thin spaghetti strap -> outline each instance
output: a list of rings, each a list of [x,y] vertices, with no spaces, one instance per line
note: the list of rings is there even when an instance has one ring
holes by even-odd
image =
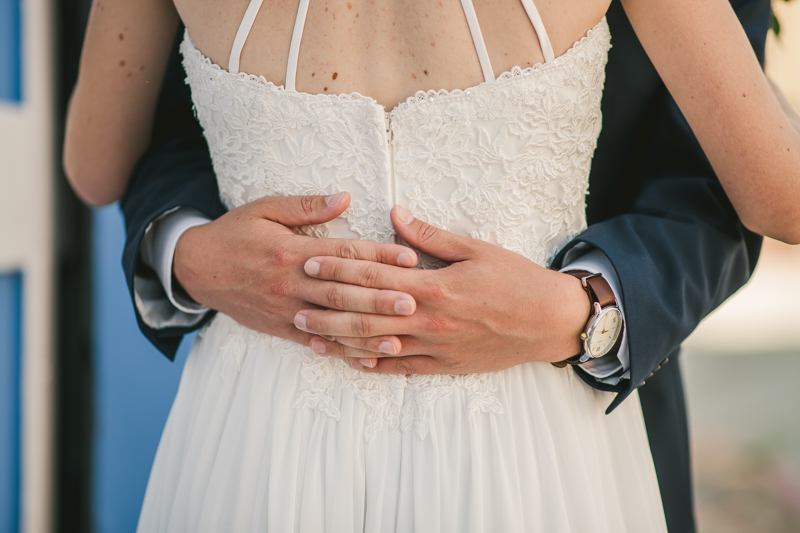
[[[554,54],[552,46],[539,13],[532,0],[521,0],[523,6],[536,32],[543,55],[546,63],[554,60]]]
[[[480,63],[485,81],[490,82],[495,80],[489,57],[473,5],[472,0],[461,0],[462,7],[464,11]]]
[[[228,68],[229,72],[234,74],[238,74],[241,54],[245,43],[248,37],[260,8],[263,0],[251,0],[246,11],[236,35],[231,51]]]
[[[299,50],[309,5],[309,0],[301,0],[299,5],[291,42],[287,66],[285,88],[289,90],[295,90],[296,76],[299,58]]]

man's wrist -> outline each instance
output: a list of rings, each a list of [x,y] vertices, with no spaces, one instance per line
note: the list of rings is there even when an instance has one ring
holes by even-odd
[[[172,291],[175,298],[197,306],[205,306],[196,298],[196,291],[192,290],[193,282],[197,277],[197,273],[192,270],[191,265],[191,261],[185,260],[189,252],[196,249],[197,244],[194,244],[194,238],[198,233],[202,233],[202,226],[195,226],[187,229],[181,233],[175,245],[171,268],[172,286]]]
[[[622,298],[621,287],[616,271],[608,258],[601,250],[579,244],[571,249],[560,271],[583,270],[601,274],[610,286],[624,321],[625,317],[624,303]],[[615,385],[622,379],[627,379],[630,374],[630,358],[627,341],[628,329],[624,328],[621,337],[621,342],[617,353],[590,360],[580,365],[580,369],[600,382],[609,385]]]
[[[557,362],[567,359],[583,352],[583,345],[580,337],[584,330],[591,313],[591,305],[586,293],[579,279],[568,274],[558,273],[563,281],[564,289],[562,297],[563,313],[561,323],[560,334],[562,348],[555,353],[549,362]]]

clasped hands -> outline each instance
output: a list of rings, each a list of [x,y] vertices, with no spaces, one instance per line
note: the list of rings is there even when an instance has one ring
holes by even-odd
[[[329,196],[266,197],[232,210],[212,223],[187,230],[178,241],[173,266],[175,278],[192,299],[228,315],[247,327],[309,346],[318,354],[345,359],[355,368],[367,372],[414,374],[457,374],[496,371],[530,361],[560,361],[580,351],[579,335],[589,314],[589,302],[577,278],[540,267],[521,255],[482,241],[452,234],[416,219],[400,206],[393,207],[390,218],[399,236],[416,249],[450,264],[437,270],[412,269],[418,261],[415,252],[406,246],[345,239],[318,239],[296,234],[289,228],[326,222],[340,215],[350,203],[347,192]]]

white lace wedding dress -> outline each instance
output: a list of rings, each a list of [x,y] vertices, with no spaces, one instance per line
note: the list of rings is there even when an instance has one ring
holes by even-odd
[[[381,375],[360,373],[340,360],[318,356],[306,347],[245,328],[220,313],[200,333],[192,349],[154,463],[139,524],[139,532],[355,532],[660,532],[667,531],[638,397],[634,394],[610,415],[603,414],[613,395],[589,388],[570,370],[532,362],[499,372],[468,375]],[[298,229],[308,235],[392,242],[394,235],[388,214],[394,204],[402,204],[417,217],[452,232],[491,242],[545,266],[562,245],[586,228],[585,203],[590,165],[601,125],[600,107],[610,35],[604,19],[562,56],[555,58],[531,0],[522,1],[537,31],[547,62],[494,78],[470,0],[462,0],[487,82],[463,91],[419,93],[388,113],[376,101],[362,95],[311,95],[294,90],[297,56],[308,0],[302,0],[292,42],[286,88],[275,86],[261,77],[238,74],[238,58],[261,1],[253,0],[237,37],[228,72],[209,62],[186,35],[181,49],[198,117],[204,128],[224,202],[230,209],[267,195],[306,195],[349,191],[353,201],[343,216],[328,224]],[[422,268],[442,266],[423,256]]]

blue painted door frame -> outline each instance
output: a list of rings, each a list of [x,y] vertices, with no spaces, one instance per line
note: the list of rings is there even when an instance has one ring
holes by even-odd
[[[0,0],[0,101],[16,103],[21,102],[22,96],[22,0]]]
[[[95,533],[123,533],[135,531],[151,465],[155,455],[160,435],[176,392],[182,368],[192,339],[185,340],[174,364],[159,352],[139,333],[120,262],[124,240],[124,229],[121,214],[116,206],[95,210],[93,224],[93,326],[95,398],[95,430],[93,456],[92,502]]]
[[[19,530],[21,502],[21,406],[22,310],[22,275],[18,273],[0,273],[0,532],[15,532]]]

